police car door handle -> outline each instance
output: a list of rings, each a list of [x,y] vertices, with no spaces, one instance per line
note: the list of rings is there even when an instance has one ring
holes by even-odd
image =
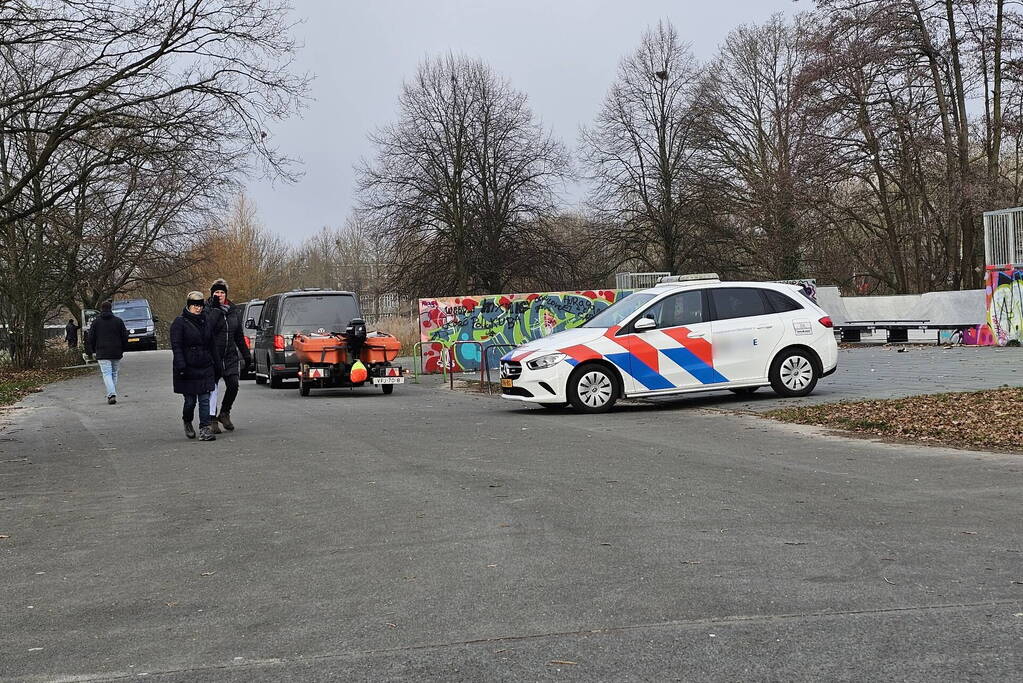
[[[697,332],[697,333],[690,332],[688,336],[691,339],[702,339],[706,337],[706,333],[701,333]]]

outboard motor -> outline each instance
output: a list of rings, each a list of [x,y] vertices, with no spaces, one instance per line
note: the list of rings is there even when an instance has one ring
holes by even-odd
[[[350,358],[353,360],[360,358],[363,345],[365,344],[367,333],[366,324],[364,320],[360,318],[353,318],[350,322],[345,331],[346,342]]]

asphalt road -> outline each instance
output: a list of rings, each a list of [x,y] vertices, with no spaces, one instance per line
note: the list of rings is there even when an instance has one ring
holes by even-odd
[[[551,413],[488,397],[449,392],[435,383],[400,386],[391,397],[370,389],[300,397],[295,387],[275,391],[246,381],[233,414],[238,429],[213,443],[188,442],[181,431],[179,398],[170,393],[169,354],[155,351],[125,358],[118,405],[106,405],[99,375],[54,385],[1,417],[0,421],[0,679],[89,681],[141,677],[167,681],[392,680],[1017,680],[1023,670],[1023,456],[913,447],[839,438],[726,410],[742,403],[724,397],[629,406],[605,416]]]

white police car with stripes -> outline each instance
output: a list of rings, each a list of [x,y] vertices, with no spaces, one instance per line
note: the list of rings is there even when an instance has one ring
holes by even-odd
[[[819,378],[829,375],[837,369],[837,344],[829,315],[802,293],[798,285],[764,282],[721,282],[715,274],[665,277],[657,286],[633,293],[605,309],[580,327],[528,342],[501,358],[501,385],[504,398],[554,407],[570,404],[580,411],[594,413],[609,410],[618,398],[659,396],[724,389],[746,394],[768,385],[783,397],[805,396],[813,390]]]

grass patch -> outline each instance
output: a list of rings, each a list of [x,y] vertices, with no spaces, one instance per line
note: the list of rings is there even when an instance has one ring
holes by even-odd
[[[51,369],[17,370],[0,366],[0,406],[8,406],[14,404],[29,394],[41,391],[44,385],[59,381],[97,372],[96,368]]]
[[[896,399],[870,400],[781,409],[768,412],[766,416],[780,421],[813,425],[900,440],[968,448],[1019,451],[1023,450],[1023,387],[1004,387],[989,390],[916,396]]]

